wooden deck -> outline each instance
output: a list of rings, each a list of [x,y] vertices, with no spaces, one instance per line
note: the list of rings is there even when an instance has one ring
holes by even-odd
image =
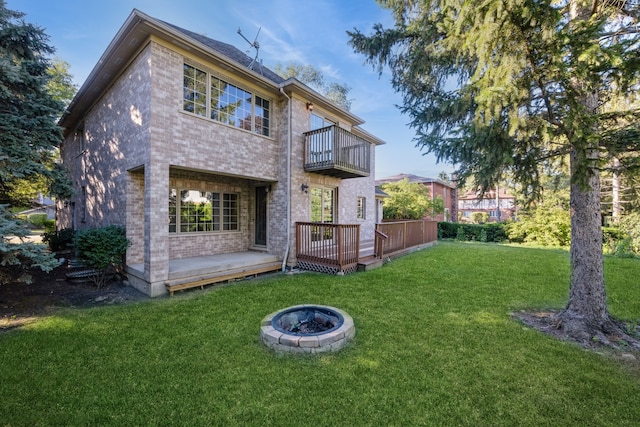
[[[261,252],[249,251],[178,259],[169,260],[169,277],[165,282],[166,289],[172,296],[175,291],[196,287],[202,288],[206,285],[248,277],[267,272],[275,271],[281,269],[281,261],[274,255]],[[144,276],[144,264],[135,264],[127,266],[127,273],[140,277]]]
[[[356,224],[343,224],[296,222],[296,253],[297,265],[302,269],[332,274],[344,274],[356,271],[358,261],[360,254],[360,226]]]

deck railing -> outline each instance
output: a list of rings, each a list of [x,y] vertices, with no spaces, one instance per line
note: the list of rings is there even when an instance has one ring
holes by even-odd
[[[384,243],[388,238],[388,236],[384,233],[377,229],[375,230],[374,251],[374,255],[376,258],[383,259],[384,257]]]
[[[308,222],[297,222],[296,227],[296,256],[298,264],[304,268],[317,271],[334,273],[355,271],[359,259],[360,229],[358,224],[336,224]]]
[[[306,172],[314,172],[344,178],[349,178],[369,176],[370,172],[370,160],[371,144],[365,140],[337,126],[333,125],[305,133],[305,156],[304,167]]]
[[[385,222],[376,225],[376,231],[385,234],[387,238],[381,240],[381,253],[386,254],[391,254],[411,247],[433,242],[437,240],[437,221],[429,220],[417,220],[411,221]]]

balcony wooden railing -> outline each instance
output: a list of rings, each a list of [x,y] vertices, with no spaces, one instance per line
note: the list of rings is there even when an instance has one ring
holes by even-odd
[[[299,266],[304,269],[335,274],[352,272],[356,270],[359,257],[360,229],[358,224],[335,224],[307,222],[297,222],[296,227],[296,257]]]
[[[328,175],[345,179],[370,176],[370,160],[371,144],[365,140],[337,126],[333,125],[305,133],[305,156],[304,167],[305,171]]]
[[[381,249],[379,253],[388,255],[400,251],[416,246],[437,241],[437,221],[429,220],[418,220],[416,221],[408,221],[386,222],[376,225],[376,231],[385,235],[387,239],[381,239]]]

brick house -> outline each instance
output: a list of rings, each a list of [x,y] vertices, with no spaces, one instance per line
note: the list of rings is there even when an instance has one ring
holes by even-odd
[[[466,222],[472,222],[472,217],[473,213],[478,212],[487,213],[489,222],[505,221],[511,219],[515,219],[517,209],[514,196],[509,193],[503,188],[499,188],[497,195],[495,189],[488,191],[483,197],[476,191],[470,190],[459,196],[458,203],[458,211],[460,216],[460,220]],[[495,208],[499,205],[499,210]]]
[[[376,209],[374,171],[376,146],[384,142],[359,127],[365,122],[295,79],[285,80],[236,48],[151,17],[134,9],[78,92],[61,121],[65,137],[60,153],[77,189],[73,199],[57,202],[58,227],[80,229],[116,224],[124,226],[132,245],[126,254],[126,269],[130,284],[150,296],[165,294],[173,285],[207,283],[296,265],[297,223],[308,222],[357,225],[360,251],[374,240]]]
[[[419,183],[428,188],[430,196],[432,200],[439,196],[443,199],[445,210],[443,214],[436,215],[433,219],[437,221],[450,221],[457,222],[457,189],[455,184],[438,179],[423,177],[411,174],[399,174],[397,175],[379,179],[375,181],[376,186],[378,187],[385,183],[396,182],[406,179],[411,183]]]

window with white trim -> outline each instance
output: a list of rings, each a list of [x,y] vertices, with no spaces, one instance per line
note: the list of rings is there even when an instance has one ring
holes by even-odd
[[[201,116],[209,118],[216,121],[247,130],[266,136],[270,136],[270,101],[241,88],[207,72],[185,63],[183,67],[183,110]]]
[[[169,233],[191,233],[225,231],[237,231],[239,227],[239,210],[238,195],[234,193],[225,193],[209,192],[196,190],[170,189],[169,194]]]

